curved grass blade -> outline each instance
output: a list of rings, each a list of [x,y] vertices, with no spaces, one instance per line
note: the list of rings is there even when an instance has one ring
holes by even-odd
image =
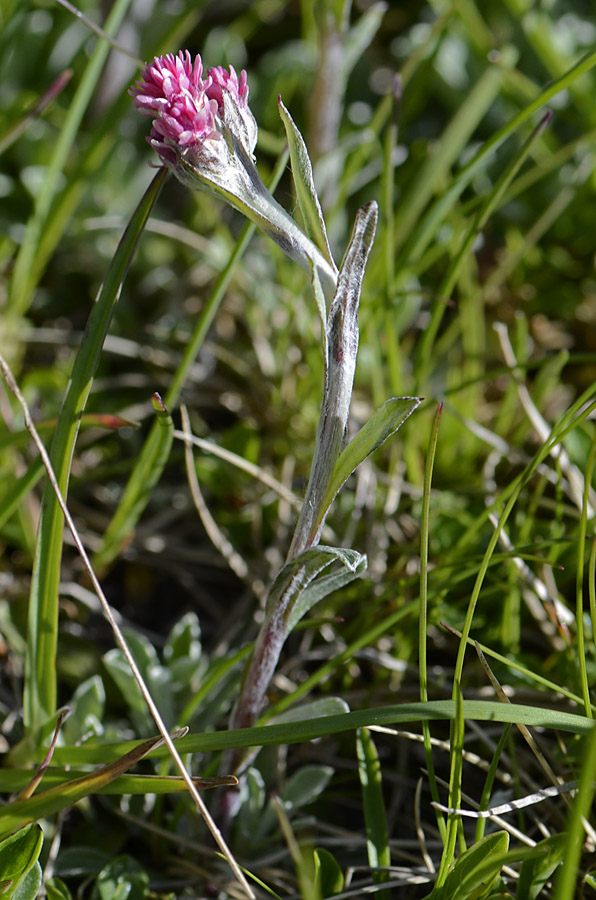
[[[518,53],[513,47],[507,47],[501,51],[499,64],[489,64],[446,127],[437,144],[437,152],[429,154],[399,207],[395,222],[398,245],[405,244],[405,248],[409,248],[420,228],[421,215],[438,188],[443,185],[452,166],[460,156],[479,123],[495,100],[500,90],[507,71],[516,64]],[[417,258],[417,254],[409,249],[407,255],[409,259]],[[396,271],[399,272],[399,263],[396,261]]]
[[[30,732],[37,730],[56,710],[56,685],[57,601],[63,534],[63,514],[51,484],[47,481],[44,488],[41,517],[30,594],[24,698],[24,715],[26,726]],[[103,343],[128,269],[144,226],[166,177],[166,171],[162,168],[155,176],[130,221],[119,244],[90,315],[85,333],[74,363],[71,377],[53,438],[50,457],[61,491],[67,495],[72,456],[80,424],[80,418],[86,404]]]
[[[361,710],[313,719],[219,732],[188,735],[177,742],[178,749],[184,753],[205,752],[305,742],[367,726],[403,724],[426,721],[449,721],[456,717],[456,705],[453,699],[423,703],[417,702]],[[510,723],[563,731],[579,735],[592,733],[595,721],[584,716],[553,709],[515,704],[503,704],[495,701],[463,700],[462,705],[463,719],[499,723]],[[94,745],[90,742],[82,747],[56,748],[54,759],[60,765],[74,765],[93,764],[99,758],[115,759],[136,746],[134,742]],[[153,755],[164,756],[167,752],[161,748]]]
[[[449,299],[458,279],[463,263],[470,252],[479,233],[500,202],[512,181],[544,132],[552,117],[552,113],[547,112],[532,132],[530,136],[500,176],[473,219],[461,245],[438,289],[437,293],[443,300]],[[423,370],[427,367],[444,313],[447,307],[445,302],[438,302],[434,306],[430,321],[424,332],[419,351],[420,366]]]

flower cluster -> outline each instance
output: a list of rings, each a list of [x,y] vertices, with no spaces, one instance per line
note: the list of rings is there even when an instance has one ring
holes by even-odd
[[[262,183],[255,164],[254,151],[257,139],[257,125],[248,105],[249,90],[245,70],[238,75],[232,66],[228,71],[220,66],[208,69],[203,77],[202,59],[197,55],[193,63],[190,53],[180,51],[177,56],[171,54],[154,58],[129,91],[139,112],[153,119],[151,134],[147,140],[180,182],[191,189],[204,191],[225,201],[248,217],[309,273],[316,270],[326,296],[331,299],[335,290],[337,275],[336,267],[319,250],[293,219],[275,200]]]
[[[233,67],[228,71],[220,66],[209,69],[204,79],[201,57],[197,55],[193,64],[189,51],[180,51],[177,57],[171,54],[155,58],[142,72],[141,77],[129,91],[136,106],[142,114],[153,118],[153,126],[148,141],[166,163],[175,166],[182,153],[188,153],[211,142],[221,141],[232,126],[234,135],[248,154],[252,155],[256,142],[257,126],[248,106],[248,88],[246,72],[242,71],[239,78]]]

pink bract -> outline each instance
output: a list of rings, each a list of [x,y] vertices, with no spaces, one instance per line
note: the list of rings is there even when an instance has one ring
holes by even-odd
[[[246,71],[242,71],[239,78],[232,66],[229,72],[220,66],[209,69],[204,80],[201,56],[197,55],[193,63],[189,50],[154,58],[141,74],[141,78],[131,88],[129,92],[141,114],[152,117],[154,121],[151,133],[147,140],[167,163],[175,164],[179,151],[193,148],[207,140],[218,139],[222,135],[216,117],[224,110],[223,91],[227,91],[240,109],[247,109],[248,89]]]

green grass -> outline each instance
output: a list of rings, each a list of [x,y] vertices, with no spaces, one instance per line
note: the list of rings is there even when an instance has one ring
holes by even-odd
[[[188,47],[210,64],[246,68],[259,135],[256,153],[260,175],[329,261],[326,234],[336,263],[344,257],[359,207],[377,200],[380,215],[359,301],[360,340],[346,450],[316,463],[322,503],[309,525],[309,540],[326,517],[320,549],[294,559],[296,510],[307,489],[328,368],[323,289],[274,245],[232,208],[149,170],[148,128],[125,93],[138,72],[133,61],[58,3],[0,4],[0,316],[0,707],[5,755],[0,774],[0,891],[33,899],[45,878],[49,899],[116,897],[116,880],[135,897],[289,897],[374,896],[572,900],[592,894],[595,632],[596,287],[593,237],[596,34],[588,4],[504,1],[373,5],[365,13],[342,2],[267,0],[230,7],[162,2],[149,11],[118,1],[107,18],[96,0],[78,4],[85,16],[142,60]],[[263,683],[264,707],[237,729],[247,660],[259,658],[270,622],[278,629],[280,659]],[[572,780],[578,787],[492,819],[461,817],[452,808],[487,809]],[[191,800],[179,770],[208,778],[238,773],[237,792],[216,786]],[[57,483],[102,586],[96,590],[63,517]],[[48,479],[28,430],[28,409],[47,450],[57,482]],[[177,763],[164,745],[146,755],[159,730],[179,727]],[[137,678],[102,608],[108,602],[136,665]],[[366,254],[356,243],[347,264],[357,276]],[[52,744],[60,709],[72,710]],[[45,759],[39,786],[26,788]]]

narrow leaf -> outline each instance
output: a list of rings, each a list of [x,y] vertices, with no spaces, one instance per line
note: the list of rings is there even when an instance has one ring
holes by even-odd
[[[415,722],[453,719],[456,714],[456,703],[452,700],[398,704],[382,707],[377,707],[293,722],[218,732],[188,735],[177,742],[180,753],[195,753],[303,742],[368,726],[407,724]],[[584,716],[547,708],[480,700],[464,700],[462,706],[464,719],[496,723],[522,723],[529,726],[558,730],[580,735],[594,732],[594,721]],[[115,759],[136,745],[131,742],[120,742],[112,744],[103,743],[55,749],[54,760],[61,765],[73,765],[93,764],[98,757]],[[166,749],[158,749],[153,755],[161,757],[167,755]]]
[[[334,471],[322,504],[322,510],[326,512],[344,483],[360,464],[373,452],[385,443],[387,439],[395,433],[410,415],[421,403],[421,398],[407,397],[389,399],[383,405],[360,430],[342,452],[336,463]]]
[[[304,224],[305,232],[311,240],[319,249],[334,271],[338,272],[329,247],[324,219],[315,186],[310,158],[304,141],[290,114],[279,96],[278,101],[279,112],[286,132],[290,156],[290,160],[297,199]]]

